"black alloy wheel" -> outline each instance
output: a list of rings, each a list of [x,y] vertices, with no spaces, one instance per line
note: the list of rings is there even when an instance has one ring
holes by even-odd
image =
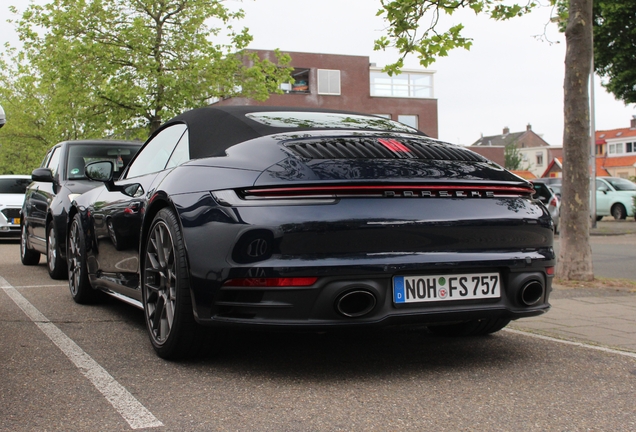
[[[508,325],[510,321],[509,319],[497,318],[488,318],[490,319],[475,320],[456,324],[429,326],[428,328],[431,333],[441,336],[449,337],[478,336],[490,334],[499,331]]]
[[[67,261],[69,288],[73,299],[76,303],[83,304],[90,304],[95,302],[100,299],[102,293],[92,288],[88,275],[86,260],[86,240],[82,227],[80,215],[76,214],[73,219],[68,233],[67,248]]]
[[[165,359],[176,359],[195,356],[202,345],[203,329],[195,322],[190,294],[189,279],[184,242],[176,216],[171,210],[164,208],[158,212],[153,221],[147,237],[142,260],[142,295],[147,328],[152,345],[158,355]]]
[[[47,228],[47,266],[50,277],[58,280],[67,278],[67,273],[66,262],[62,259],[57,239],[53,222],[50,222]]]
[[[625,207],[621,204],[614,204],[611,209],[611,213],[615,220],[622,220],[626,218],[626,211]]]
[[[20,252],[21,261],[23,265],[38,265],[40,258],[40,253],[34,250],[28,248],[28,234],[26,223],[23,223],[21,227]]]

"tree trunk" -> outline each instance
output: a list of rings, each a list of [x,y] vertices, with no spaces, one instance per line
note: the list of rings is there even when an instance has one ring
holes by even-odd
[[[589,79],[591,70],[592,48],[592,10],[593,0],[569,0],[569,16],[565,33],[567,48],[565,62],[564,101],[564,135],[563,142],[564,154],[561,216],[560,249],[556,273],[557,277],[569,280],[593,280],[592,258],[589,237],[590,218],[589,195],[590,116],[589,105]]]

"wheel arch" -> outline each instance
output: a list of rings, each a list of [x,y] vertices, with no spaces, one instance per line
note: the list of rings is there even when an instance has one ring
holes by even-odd
[[[53,214],[52,208],[48,209],[45,224],[45,233],[47,244],[48,242],[48,233],[49,227],[52,223],[55,228],[55,236],[61,253],[63,258],[66,258],[67,235],[73,216],[64,211],[58,215]]]
[[[149,231],[153,221],[158,212],[164,208],[168,208],[173,211],[177,219],[180,229],[183,235],[183,227],[179,213],[176,208],[173,201],[170,198],[165,192],[156,192],[150,200],[145,212],[141,232],[139,249],[140,257],[143,252],[148,236]],[[185,259],[188,270],[190,271],[190,261],[189,261],[187,244],[185,240],[185,236],[182,236],[186,253]]]

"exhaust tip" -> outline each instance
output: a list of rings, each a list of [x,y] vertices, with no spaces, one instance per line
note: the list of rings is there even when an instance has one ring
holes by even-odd
[[[337,311],[344,316],[354,318],[361,317],[371,312],[376,304],[376,298],[370,291],[364,290],[353,290],[355,291],[350,291],[340,296],[336,301],[335,306]]]
[[[543,284],[538,281],[530,281],[523,286],[520,293],[521,302],[527,306],[531,306],[536,304],[543,298],[545,290]]]

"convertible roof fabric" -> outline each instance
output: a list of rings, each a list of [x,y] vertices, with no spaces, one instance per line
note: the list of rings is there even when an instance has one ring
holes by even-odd
[[[161,128],[177,123],[185,123],[188,127],[189,134],[190,156],[193,159],[208,157],[224,156],[227,149],[236,144],[263,136],[286,132],[294,132],[310,130],[323,130],[334,129],[334,127],[298,126],[287,127],[273,126],[245,117],[249,113],[287,112],[335,113],[367,116],[372,119],[385,120],[371,115],[317,108],[308,108],[269,106],[223,106],[219,107],[209,106],[188,111],[166,122]],[[353,125],[349,127],[338,127],[338,129],[365,129],[362,127]],[[415,131],[411,133],[419,133]]]

